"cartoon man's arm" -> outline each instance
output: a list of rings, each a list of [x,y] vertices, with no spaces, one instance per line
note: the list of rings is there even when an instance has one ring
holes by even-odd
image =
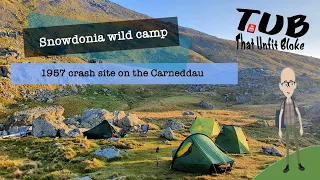
[[[283,112],[283,108],[281,108],[279,115],[279,121],[278,119],[279,125],[279,130],[278,134],[281,140],[282,138],[282,132],[281,128],[282,118]]]
[[[301,116],[300,112],[297,106],[295,109],[298,115],[299,122],[300,126],[300,136],[304,135],[303,134],[303,130]]]

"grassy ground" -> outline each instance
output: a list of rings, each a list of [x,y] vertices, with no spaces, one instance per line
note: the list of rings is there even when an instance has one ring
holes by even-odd
[[[270,144],[277,141],[277,131],[272,127],[257,127],[252,125],[253,119],[247,118],[244,112],[240,111],[210,110],[200,110],[195,112],[204,116],[216,117],[221,124],[235,124],[243,127],[248,137],[251,153],[247,155],[229,155],[236,161],[233,169],[230,173],[215,175],[208,175],[192,174],[174,171],[169,171],[169,167],[171,160],[171,151],[179,146],[183,139],[189,135],[187,130],[179,132],[178,140],[170,141],[167,145],[164,139],[159,137],[161,130],[151,130],[146,138],[140,137],[138,133],[131,133],[128,138],[121,139],[118,143],[105,140],[87,140],[83,138],[69,139],[50,139],[48,138],[38,139],[30,137],[20,139],[0,140],[0,175],[5,179],[19,178],[24,179],[65,179],[88,175],[95,179],[105,179],[120,176],[126,176],[130,179],[237,179],[248,179],[252,178],[266,167],[281,158],[278,157],[267,156],[260,153],[261,146],[266,145],[275,146]],[[188,126],[192,123],[194,117],[181,117],[182,111],[168,111],[166,112],[136,112],[142,119],[157,126],[161,127],[168,118],[176,118],[183,122]],[[127,153],[121,158],[115,161],[109,162],[104,158],[94,156],[93,153],[96,149],[110,146],[113,145],[122,149],[127,149]],[[301,146],[307,146],[320,143],[313,137],[304,137],[300,139]],[[159,155],[160,159],[158,168],[156,165],[156,156],[155,151],[156,147],[160,147],[160,151]],[[61,142],[63,145],[57,148],[51,146],[57,142]],[[282,145],[276,148],[285,153],[285,147]],[[85,147],[80,147],[80,144],[85,144]]]
[[[282,171],[286,165],[286,159],[283,159],[275,163],[260,174],[254,179],[259,180],[267,180],[275,178],[284,180],[299,179],[318,179],[319,177],[318,163],[320,159],[320,155],[319,157],[318,154],[320,150],[320,146],[312,146],[300,150],[300,152],[302,159],[301,161],[306,170],[302,171],[298,170],[296,152],[291,154],[290,157],[289,164],[289,172],[285,173],[282,172]]]
[[[68,117],[79,114],[84,110],[90,108],[104,108],[108,110],[123,110],[136,113],[142,119],[152,124],[153,129],[148,134],[147,138],[140,137],[138,133],[131,133],[128,138],[123,138],[117,143],[105,140],[87,140],[82,137],[74,139],[55,139],[45,138],[39,139],[28,137],[20,139],[0,140],[0,179],[67,179],[76,177],[89,176],[94,179],[104,179],[121,176],[125,176],[129,179],[250,179],[281,157],[267,156],[260,153],[261,147],[266,145],[275,147],[284,154],[285,150],[284,143],[276,147],[273,143],[282,141],[278,139],[276,128],[256,126],[254,122],[258,119],[266,119],[272,126],[273,113],[277,105],[242,105],[226,106],[219,97],[213,96],[209,93],[185,93],[181,87],[159,86],[128,86],[96,86],[92,89],[88,87],[86,92],[75,96],[71,96],[55,99],[54,104],[62,105],[65,109],[64,116]],[[171,152],[189,135],[188,128],[193,122],[194,116],[190,117],[182,116],[183,111],[187,109],[194,111],[196,116],[215,117],[221,125],[231,124],[243,127],[245,132],[248,137],[251,153],[246,155],[237,155],[229,154],[235,161],[233,170],[229,173],[214,175],[191,174],[168,169],[171,162]],[[159,137],[163,124],[170,118],[178,119],[186,125],[187,130],[177,132],[178,140],[170,141],[167,145],[164,139]],[[127,150],[127,154],[116,160],[109,162],[105,158],[94,156],[93,152],[99,148],[104,148],[112,145]],[[19,104],[25,104],[30,107],[39,106],[48,106],[52,104],[16,100],[16,104],[11,104],[8,109],[2,110],[0,119],[4,122],[6,115],[21,110]],[[302,147],[320,144],[319,139],[313,136],[303,136],[298,140]],[[195,105],[202,99],[215,104],[216,110],[204,110]],[[157,168],[155,149],[160,146],[159,165]],[[51,146],[60,141],[63,145],[57,148]],[[102,92],[104,88],[110,89],[107,93]],[[94,91],[99,93],[94,95]]]

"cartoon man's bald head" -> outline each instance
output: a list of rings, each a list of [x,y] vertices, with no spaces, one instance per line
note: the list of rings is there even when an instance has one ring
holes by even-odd
[[[280,90],[284,93],[285,96],[289,98],[293,95],[294,91],[296,88],[296,79],[294,70],[288,67],[287,67],[283,69],[281,73],[281,81],[279,85]]]
[[[283,82],[287,80],[289,82],[291,80],[295,82],[295,73],[293,69],[288,67],[287,67],[283,69],[281,73],[281,82]]]

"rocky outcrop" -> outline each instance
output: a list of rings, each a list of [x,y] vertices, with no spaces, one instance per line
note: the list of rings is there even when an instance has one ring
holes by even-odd
[[[171,119],[167,121],[164,125],[164,129],[168,128],[168,127],[172,129],[173,130],[179,130],[184,129],[184,124],[174,119]]]
[[[241,104],[247,103],[251,101],[252,100],[252,96],[249,94],[245,94],[241,95],[237,95],[236,98],[236,103]]]
[[[29,131],[30,127],[28,126],[23,126],[17,127],[19,126],[14,126],[8,130],[9,135],[10,134],[14,134],[22,132],[26,132]]]
[[[269,127],[269,125],[267,121],[265,120],[260,119],[258,120],[252,124],[253,126],[260,127]]]
[[[77,127],[81,126],[80,125],[81,116],[75,115],[77,116],[75,116],[68,118],[65,119],[64,122],[66,125],[73,125]]]
[[[125,153],[125,151],[121,151],[115,147],[113,145],[112,147],[104,149],[99,149],[94,152],[95,155],[99,156],[103,156],[107,158],[109,160],[113,159],[118,158],[121,156],[121,153]]]
[[[38,107],[31,109],[23,111],[17,112],[9,116],[8,120],[3,124],[5,129],[8,130],[10,127],[15,126],[30,126],[33,124],[33,120],[36,119],[41,116],[45,119],[49,121],[61,121],[65,118],[61,115],[63,115],[64,109],[62,106],[53,106],[49,107]]]
[[[261,152],[266,155],[277,156],[283,157],[282,156],[282,155],[276,148],[267,146],[263,146]]]
[[[8,131],[9,134],[15,134],[19,132],[19,127],[18,126],[15,126],[11,127]]]
[[[23,34],[23,32],[21,31],[17,31],[11,30],[9,31],[0,31],[0,37],[8,37],[16,39],[18,36],[22,36]]]
[[[113,121],[116,125],[118,122],[119,121],[126,116],[126,113],[123,111],[115,111],[112,113],[113,117]]]
[[[51,119],[50,117],[43,115],[37,118],[32,121],[32,135],[39,138],[44,137],[56,137],[57,135],[61,137],[66,137],[65,132],[68,131],[68,127],[63,123],[63,119]]]
[[[20,94],[24,99],[29,100],[35,100],[35,101],[51,103],[54,101],[54,98],[78,94],[79,89],[81,88],[82,90],[83,91],[87,85],[61,85],[59,88],[54,91],[49,90],[45,89],[28,90],[22,90],[21,89]]]
[[[175,135],[171,128],[169,127],[167,127],[167,129],[166,127],[160,135],[160,137],[163,137],[169,140],[172,140],[176,139]]]
[[[65,128],[61,128],[61,126],[57,131],[57,136],[63,138],[73,138],[78,136],[82,134],[80,130],[77,128],[70,130],[69,129],[64,127]]]
[[[10,72],[8,66],[0,66],[0,77],[10,77]]]
[[[84,176],[86,177],[80,177],[72,179],[73,180],[93,180],[88,176]]]
[[[56,137],[57,133],[57,128],[54,123],[52,123],[44,118],[45,117],[40,117],[34,120],[33,119],[32,131],[32,135],[39,138],[44,137]]]
[[[190,115],[194,115],[194,112],[190,111],[191,110],[187,110],[183,112],[183,115],[186,116]]]
[[[68,132],[68,137],[73,137],[71,138],[76,137],[80,135],[81,135],[81,131],[77,128],[74,129]]]
[[[214,106],[210,103],[204,101],[200,101],[197,105],[197,106],[207,109],[214,109]]]
[[[207,87],[206,89],[205,85],[188,85],[185,90],[185,92],[203,92],[207,91]]]
[[[11,58],[20,59],[21,55],[21,53],[16,50],[15,50],[11,48],[0,48],[0,58],[3,59],[7,59]]]
[[[80,123],[80,127],[83,128],[92,128],[99,124],[104,120],[112,120],[113,118],[113,114],[108,111],[104,109],[88,109],[90,110],[85,110],[81,116]]]
[[[128,114],[124,117],[119,120],[114,122],[115,125],[121,128],[125,131],[129,131],[132,127],[144,124],[147,124],[144,121],[140,120],[136,114],[130,113]]]

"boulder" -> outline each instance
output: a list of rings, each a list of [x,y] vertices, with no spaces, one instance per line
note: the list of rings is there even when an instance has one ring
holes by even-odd
[[[62,128],[58,128],[60,129],[57,129],[57,133],[56,136],[63,138],[67,138],[68,136],[67,131],[66,133],[66,129]]]
[[[246,94],[242,95],[237,95],[236,97],[236,101],[238,104],[242,104],[250,102],[252,100],[252,96],[249,94]]]
[[[23,133],[21,132],[26,132],[31,128],[28,126],[23,126],[17,127],[19,126],[15,126],[11,127],[8,131],[8,135],[9,133],[10,135],[12,134]]]
[[[117,121],[115,121],[115,125],[121,128],[125,131],[127,131],[131,129],[132,127],[144,124],[146,124],[146,123],[138,118],[136,114],[130,113],[128,114],[124,117],[121,119]]]
[[[66,128],[61,128],[57,130],[57,135],[62,138],[74,138],[82,134],[82,131],[81,133],[80,129],[77,128],[70,130]]]
[[[67,127],[62,121],[56,120],[47,119],[47,117],[45,116],[40,116],[32,121],[32,135],[39,138],[44,137],[56,137],[58,131],[61,137],[65,135],[64,132],[68,129]]]
[[[282,156],[282,155],[276,148],[267,146],[263,146],[261,152],[266,155],[277,156],[283,157]]]
[[[193,112],[189,110],[185,110],[187,111],[183,112],[183,115],[194,115],[194,112]]]
[[[267,121],[265,120],[260,120],[262,119],[258,120],[254,123],[254,124],[259,127],[269,127],[269,125]]]
[[[43,116],[45,119],[50,121],[63,120],[64,118],[62,115],[64,111],[64,108],[61,106],[52,106],[50,107],[38,107],[31,109],[14,113],[15,114],[11,114],[8,119],[4,124],[5,129],[8,130],[10,127],[15,126],[30,126],[33,124],[33,120],[41,116]]]
[[[78,89],[77,86],[73,85],[72,87],[72,91],[76,94],[78,93]]]
[[[110,138],[109,138],[106,140],[113,141],[118,141],[119,139],[120,138],[112,137]]]
[[[184,129],[184,124],[176,120],[172,119],[169,120],[165,123],[164,128],[165,129],[169,127],[173,130],[177,130]]]
[[[213,109],[214,107],[212,104],[204,101],[200,101],[197,105],[197,106],[207,109]]]
[[[85,143],[81,143],[79,146],[82,148],[87,148],[87,145]]]
[[[48,121],[44,118],[38,118],[34,120],[33,119],[32,131],[32,135],[39,138],[44,137],[56,137],[57,133],[57,131],[55,127]]]
[[[102,122],[104,120],[112,120],[113,118],[112,114],[108,111],[104,109],[88,109],[90,110],[85,110],[82,115],[80,121],[80,127],[85,128],[92,128],[96,126]]]
[[[63,122],[68,125],[73,125],[78,127],[80,124],[81,117],[77,115],[69,118],[66,118]]]
[[[0,124],[0,131],[4,130],[4,125],[2,124]]]
[[[18,126],[14,126],[12,127],[8,130],[8,134],[14,134],[19,133],[19,127]]]
[[[46,103],[51,104],[53,103],[53,99],[52,98],[48,98],[46,102]]]
[[[176,139],[174,133],[170,127],[167,127],[167,129],[166,127],[160,135],[160,137],[163,137],[169,140],[173,140]]]
[[[0,77],[9,77],[10,75],[10,73],[7,66],[0,66]]]
[[[8,135],[7,131],[5,130],[2,131],[2,136],[4,136]]]
[[[279,147],[280,146],[281,146],[282,143],[280,142],[275,142],[272,144]]]
[[[308,111],[308,117],[314,122],[316,122],[320,123],[320,101],[316,101]]]
[[[113,119],[113,123],[117,124],[117,120],[118,121],[125,117],[126,115],[127,114],[123,111],[114,111],[113,113],[112,111]]]
[[[18,128],[19,132],[26,132],[30,130],[30,126],[21,126]]]
[[[106,88],[105,88],[103,89],[104,93],[106,93],[110,90]]]
[[[79,129],[77,128],[74,129],[68,132],[68,137],[69,137],[73,138],[78,136],[82,134],[81,133]]]
[[[30,170],[30,168],[34,169],[38,168],[39,162],[33,161],[29,162],[26,162],[20,165],[20,167],[29,168]]]
[[[63,144],[60,143],[56,143],[51,146],[53,147],[59,147]]]
[[[120,155],[121,151],[115,147],[113,146],[105,149],[99,149],[94,152],[95,155],[99,156],[103,156],[107,158],[109,160],[120,157]]]
[[[74,178],[73,180],[92,180],[89,176],[85,176],[85,177]]]

